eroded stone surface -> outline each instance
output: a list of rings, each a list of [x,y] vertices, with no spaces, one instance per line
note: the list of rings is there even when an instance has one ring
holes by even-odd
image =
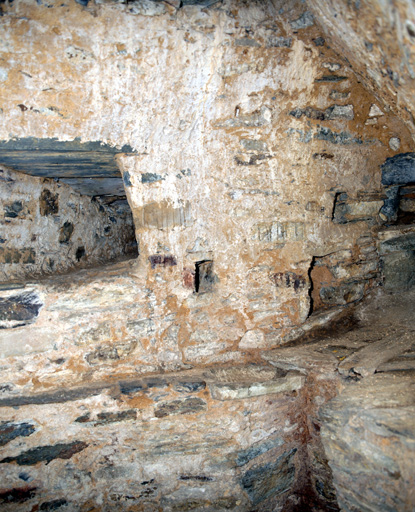
[[[340,395],[323,408],[321,413],[323,442],[333,471],[334,483],[341,509],[347,511],[356,510],[394,510],[401,511],[410,510],[414,502],[413,476],[415,469],[415,456],[413,439],[415,434],[415,403],[414,374],[410,372],[378,374],[345,389]]]

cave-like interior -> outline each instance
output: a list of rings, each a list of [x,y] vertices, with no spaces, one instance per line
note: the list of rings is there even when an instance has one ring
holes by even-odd
[[[257,512],[412,512],[415,508],[415,331],[413,326],[415,289],[415,6],[412,0],[1,0],[0,5],[0,371],[0,511]]]

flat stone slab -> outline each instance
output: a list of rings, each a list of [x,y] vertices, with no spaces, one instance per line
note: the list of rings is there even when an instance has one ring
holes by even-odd
[[[294,372],[287,374],[287,376],[270,381],[250,383],[224,384],[210,384],[209,387],[212,393],[212,397],[218,400],[230,400],[250,398],[278,393],[289,392],[301,389],[304,383],[304,376]]]

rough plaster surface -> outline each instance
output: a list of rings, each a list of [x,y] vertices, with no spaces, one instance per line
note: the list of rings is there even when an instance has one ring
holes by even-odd
[[[146,10],[139,1],[134,7],[118,3],[90,4],[85,8],[75,2],[37,5],[20,0],[6,6],[2,22],[4,70],[1,137],[48,137],[62,139],[100,140],[119,147],[128,143],[138,154],[117,156],[133,215],[141,253],[136,269],[145,289],[153,290],[155,317],[177,315],[179,343],[189,344],[184,356],[188,361],[214,362],[219,354],[233,352],[246,331],[257,331],[258,347],[245,339],[241,345],[251,350],[276,346],[297,334],[312,310],[345,306],[360,300],[377,279],[376,231],[380,224],[378,212],[383,196],[379,165],[394,153],[389,144],[390,137],[400,136],[400,151],[410,151],[412,142],[408,129],[388,111],[381,117],[372,116],[378,101],[363,88],[350,68],[326,44],[321,45],[321,32],[303,4],[289,3],[278,9],[271,3],[251,4],[219,3],[206,10],[194,4],[178,9],[161,4]],[[212,262],[199,291],[199,262]],[[160,341],[164,333],[155,326],[155,338]]]
[[[126,205],[117,206],[116,202],[111,206],[89,197],[80,195],[67,185],[57,183],[52,180],[27,176],[2,167],[0,173],[0,239],[0,282],[4,282],[29,279],[39,275],[57,273],[89,265],[96,265],[134,252],[134,236],[131,212]]]
[[[380,167],[387,157],[414,150],[410,130],[364,87],[349,66],[324,42],[321,31],[305,3],[217,2],[208,9],[192,4],[176,9],[175,2],[89,3],[86,8],[74,2],[38,4],[17,0],[4,6],[1,68],[2,112],[1,138],[22,137],[99,140],[118,147],[128,143],[138,154],[117,156],[133,215],[141,255],[137,261],[53,279],[2,292],[0,304],[2,372],[2,403],[7,413],[4,441],[13,437],[2,460],[7,480],[0,496],[11,510],[71,508],[75,510],[260,510],[337,509],[331,476],[319,435],[318,407],[337,394],[342,384],[338,362],[362,347],[361,333],[343,346],[278,347],[342,317],[379,282],[382,220],[378,214],[385,198]],[[276,367],[252,368],[263,357]]]

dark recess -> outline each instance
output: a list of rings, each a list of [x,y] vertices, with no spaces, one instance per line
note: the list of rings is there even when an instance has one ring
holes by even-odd
[[[213,271],[213,260],[203,260],[195,263],[195,293],[203,293],[212,291],[216,280]]]

